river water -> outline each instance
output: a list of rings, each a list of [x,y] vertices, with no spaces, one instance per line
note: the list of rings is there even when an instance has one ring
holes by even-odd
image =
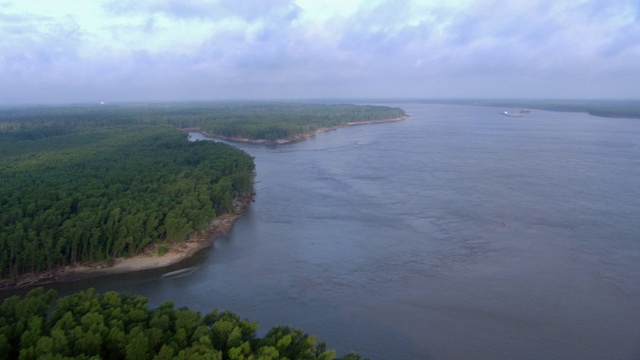
[[[93,287],[101,291],[116,290],[145,295],[153,306],[167,300],[205,313],[212,309],[231,310],[261,325],[261,334],[274,325],[300,326],[343,354],[351,350],[375,359],[640,359],[640,120],[599,118],[585,114],[533,111],[521,118],[502,117],[498,108],[450,105],[398,104],[412,116],[401,122],[356,126],[323,133],[305,141],[274,147],[237,143],[255,158],[257,169],[255,201],[228,236],[183,264],[171,268],[101,278],[53,286],[62,294]],[[184,266],[196,266],[200,269],[188,277],[161,281],[159,274]],[[206,140],[201,134],[191,134],[193,139]]]

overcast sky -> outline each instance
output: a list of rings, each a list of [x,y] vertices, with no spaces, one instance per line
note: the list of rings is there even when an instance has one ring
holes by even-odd
[[[636,0],[496,0],[412,0],[103,0],[0,0],[0,104],[243,99],[374,98],[640,98],[640,1]]]

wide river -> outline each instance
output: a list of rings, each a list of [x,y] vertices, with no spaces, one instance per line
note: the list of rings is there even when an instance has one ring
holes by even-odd
[[[356,126],[323,133],[305,141],[274,147],[236,143],[256,159],[256,200],[228,236],[180,266],[196,266],[200,269],[188,277],[168,280],[158,279],[167,269],[100,278],[53,286],[62,294],[94,286],[98,291],[124,291],[147,296],[152,307],[166,300],[206,313],[214,308],[232,311],[261,324],[261,334],[277,324],[303,328],[342,354],[352,350],[373,359],[640,359],[640,120],[601,118],[579,113],[532,111],[519,119],[499,115],[501,108],[422,104],[398,104],[412,116],[401,122]],[[206,139],[200,134],[191,134],[192,139]]]

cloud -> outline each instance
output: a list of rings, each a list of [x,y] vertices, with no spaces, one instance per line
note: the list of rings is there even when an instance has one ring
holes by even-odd
[[[33,83],[42,77],[58,77],[57,72],[60,68],[73,63],[78,59],[77,50],[83,39],[82,29],[70,18],[59,19],[41,16],[35,18],[12,14],[8,17],[5,13],[0,24],[2,35],[0,42],[0,75],[4,78],[14,77],[23,82]]]
[[[187,0],[111,1],[44,5],[35,0],[17,3],[0,3],[0,78],[5,85],[0,90],[0,101],[82,101],[109,96],[117,100],[252,97],[297,98],[301,97],[370,96],[389,97],[454,96],[524,96],[537,97],[560,96],[572,92],[594,97],[635,96],[640,90],[635,80],[640,76],[640,6],[634,0],[561,2],[544,0],[512,1],[508,2],[491,0],[435,2],[384,0],[372,1],[350,0],[329,8],[314,0],[275,0],[271,1],[229,0]]]
[[[292,0],[272,0],[264,1],[242,0],[153,0],[147,1],[125,0],[113,0],[104,4],[105,10],[120,16],[124,16],[137,13],[152,14],[161,14],[169,17],[187,20],[194,19],[204,19],[217,20],[232,17],[239,18],[249,22],[264,18],[270,18],[274,16],[284,16],[292,19],[300,9]]]

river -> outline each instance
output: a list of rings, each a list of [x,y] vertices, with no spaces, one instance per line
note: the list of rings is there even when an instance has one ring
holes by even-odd
[[[500,116],[501,108],[431,104],[398,104],[411,116],[402,122],[355,126],[326,132],[301,142],[274,147],[249,144],[236,144],[256,158],[256,199],[229,235],[183,264],[166,269],[98,278],[53,286],[62,294],[93,287],[101,291],[116,290],[145,295],[153,306],[167,300],[205,313],[215,308],[235,311],[241,316],[260,323],[262,334],[273,325],[300,326],[343,354],[352,350],[372,359],[639,359],[640,349],[640,120],[600,118],[581,113],[565,113],[534,110],[520,118]],[[198,266],[198,271],[186,277],[162,280],[158,275],[184,266]],[[193,139],[207,140],[200,134],[190,134]]]

